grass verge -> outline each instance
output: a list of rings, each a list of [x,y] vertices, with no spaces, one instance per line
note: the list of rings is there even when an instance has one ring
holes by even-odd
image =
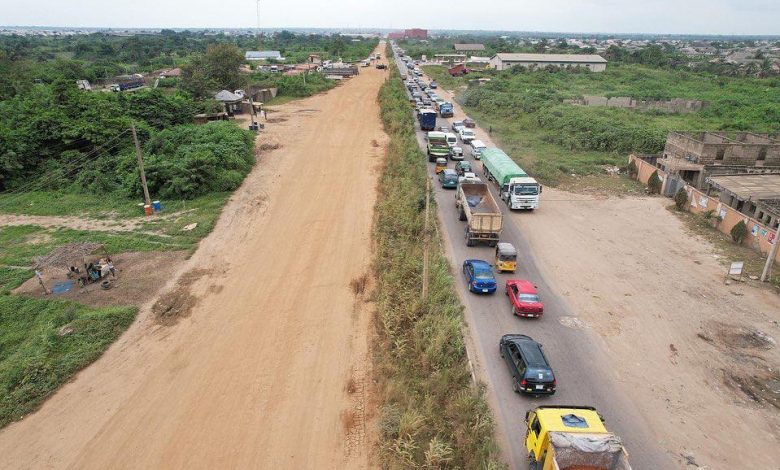
[[[117,307],[94,309],[71,302],[42,300],[0,294],[0,428],[34,410],[54,391],[75,373],[98,358],[125,330],[132,322],[137,312],[136,307]]]
[[[427,176],[424,157],[417,144],[407,99],[395,67],[391,65],[390,78],[380,89],[379,99],[384,126],[391,139],[383,172],[380,179],[374,229],[377,251],[374,267],[377,280],[378,332],[375,360],[381,398],[380,453],[384,468],[500,468],[492,414],[485,400],[483,387],[472,385],[464,344],[462,309],[454,290],[452,277],[440,243],[431,243],[429,298],[424,302],[420,297],[422,267],[425,184]]]

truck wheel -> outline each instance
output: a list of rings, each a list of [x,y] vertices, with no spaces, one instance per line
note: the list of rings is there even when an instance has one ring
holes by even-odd
[[[512,377],[513,385],[512,383],[513,391],[516,393],[520,393],[516,380],[513,378]]]
[[[497,241],[491,241],[489,244],[490,247],[496,247],[497,245]]]
[[[469,247],[474,246],[474,241],[467,233],[466,238],[466,245]]]
[[[461,221],[465,221],[467,219],[465,213],[465,211],[461,210],[459,213],[459,220]]]

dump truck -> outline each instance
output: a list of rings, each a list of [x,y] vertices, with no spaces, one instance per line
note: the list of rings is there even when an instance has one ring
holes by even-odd
[[[526,209],[533,210],[539,208],[542,187],[535,179],[531,177],[506,154],[499,148],[485,148],[480,151],[480,158],[483,164],[483,170],[487,179],[493,181],[498,185],[500,198],[505,201],[510,209]]]
[[[441,157],[446,158],[450,156],[450,148],[447,142],[447,138],[445,132],[433,131],[427,133],[426,140],[427,138],[427,146],[428,162],[435,162],[437,158]]]
[[[490,192],[487,184],[479,182],[463,182],[458,185],[456,196],[456,206],[459,210],[459,219],[467,222],[465,232],[466,246],[472,246],[479,242],[485,242],[494,248],[498,242],[502,229],[503,217],[501,212]]]
[[[526,413],[526,445],[532,470],[631,470],[627,452],[618,436],[605,428],[603,419],[594,407],[578,406],[559,406],[541,406]]]

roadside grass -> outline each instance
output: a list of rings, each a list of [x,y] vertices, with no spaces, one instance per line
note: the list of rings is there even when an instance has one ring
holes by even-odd
[[[666,208],[676,215],[685,225],[688,230],[694,234],[703,238],[713,245],[719,257],[719,261],[724,267],[724,279],[727,268],[732,261],[744,261],[744,277],[761,275],[767,257],[747,245],[736,245],[729,236],[719,231],[714,225],[717,221],[713,218],[709,220],[700,214],[677,210],[675,205],[671,204]],[[780,269],[776,264],[773,269],[768,283],[780,288]]]
[[[33,411],[54,391],[75,373],[98,358],[124,331],[132,322],[137,312],[136,307],[116,307],[96,309],[83,306],[73,302],[42,300],[0,294],[0,428],[20,418]]]
[[[374,228],[376,247],[375,263],[378,342],[375,348],[375,369],[381,397],[380,440],[380,457],[385,468],[502,468],[494,435],[494,421],[484,397],[484,387],[472,385],[464,344],[462,308],[453,287],[453,279],[439,239],[434,232],[430,249],[429,299],[423,301],[420,297],[422,270],[425,185],[427,177],[424,156],[418,147],[407,99],[395,65],[390,65],[390,77],[380,89],[379,98],[384,128],[391,138],[383,172],[379,183]],[[389,58],[392,53],[389,46],[386,53]]]

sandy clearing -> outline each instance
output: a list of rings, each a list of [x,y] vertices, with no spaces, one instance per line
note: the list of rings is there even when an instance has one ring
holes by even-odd
[[[780,366],[780,352],[776,346],[758,347],[749,343],[741,344],[728,338],[749,337],[745,332],[761,332],[780,340],[780,298],[770,290],[741,284],[723,285],[724,269],[707,241],[687,232],[682,223],[664,207],[672,202],[662,198],[592,198],[546,188],[541,209],[533,214],[514,214],[513,219],[526,234],[546,275],[579,314],[580,326],[594,329],[602,340],[619,379],[661,441],[685,465],[684,455],[691,455],[697,464],[706,468],[740,468],[749,462],[751,468],[776,468],[780,457],[780,413],[771,404],[750,399],[729,377],[729,373],[750,377],[766,376],[767,369],[777,371]],[[780,393],[780,382],[765,384]]]
[[[261,142],[279,142],[282,147],[266,154],[225,208],[216,227],[179,273],[204,272],[190,287],[198,302],[189,316],[170,328],[158,325],[147,304],[130,330],[99,360],[47,401],[40,411],[0,431],[0,468],[365,468],[370,466],[371,433],[369,331],[370,309],[349,287],[350,281],[368,271],[377,161],[387,140],[380,123],[376,94],[387,73],[371,68],[331,92],[278,107],[279,120],[259,136]]]

